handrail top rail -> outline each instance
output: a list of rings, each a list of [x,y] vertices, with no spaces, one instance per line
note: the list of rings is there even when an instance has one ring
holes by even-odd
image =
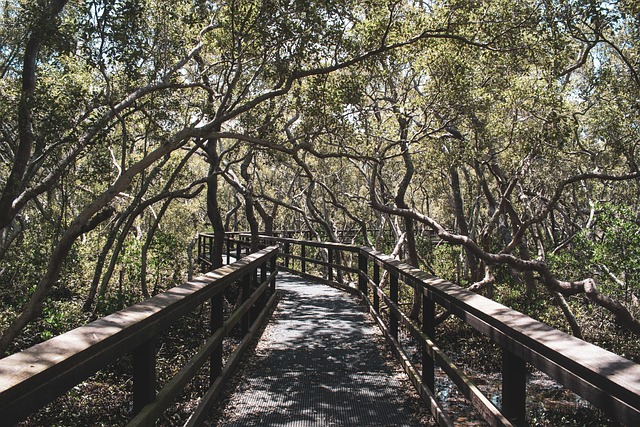
[[[616,396],[640,409],[640,365],[630,360],[554,328],[517,311],[440,278],[431,275],[369,247],[345,244],[302,240],[260,235],[260,239],[322,247],[330,247],[359,253],[371,258],[380,266],[406,278],[412,283],[416,283],[440,304],[500,345],[518,354],[521,358],[547,373],[553,372],[555,377],[563,383],[567,373],[573,378],[579,378],[593,383],[597,387],[616,392]],[[565,371],[565,375],[557,370]]]
[[[356,245],[354,245],[336,242],[320,242],[311,240],[297,239],[276,237],[276,236],[259,235],[259,238],[269,241],[279,241],[292,243],[299,244],[303,244],[307,246],[329,248],[354,252],[358,251],[360,247]]]
[[[360,249],[360,246],[336,242],[322,242],[311,240],[297,239],[280,237],[260,234],[257,238],[267,241],[275,241],[287,243],[301,244],[308,246],[326,248],[356,252]],[[240,236],[249,237],[251,233],[243,232],[234,232],[233,234]],[[209,237],[213,237],[213,233],[199,233],[202,235]]]
[[[212,271],[124,309],[67,332],[0,360],[0,408],[11,402],[26,391],[42,385],[43,381],[60,379],[63,375],[74,371],[78,375],[86,375],[96,371],[134,348],[212,296],[224,290],[243,275],[246,270],[256,267],[266,258],[270,258],[278,254],[278,246],[272,246],[251,254],[240,260]],[[218,286],[211,287],[212,282]]]
[[[273,233],[311,233],[313,230],[305,229],[278,229],[273,231]],[[350,232],[361,232],[361,228],[352,228],[350,229],[341,229],[335,230],[339,233]],[[235,234],[248,233],[247,231],[226,231],[225,234]],[[379,229],[373,228],[367,228],[367,230],[376,231]],[[204,234],[209,232],[201,233],[199,234]]]
[[[277,242],[340,249],[357,253],[361,261],[368,259],[411,286],[419,290],[431,300],[448,310],[517,358],[532,365],[555,379],[575,392],[621,420],[638,420],[640,416],[640,365],[623,357],[549,326],[526,315],[447,281],[429,274],[369,247],[344,244],[337,244],[260,235],[262,241]],[[360,279],[368,278],[367,263],[359,261]],[[332,264],[337,268],[343,268],[339,265]],[[251,235],[245,232],[243,237]]]
[[[452,283],[424,272],[403,262],[369,248],[361,247],[362,251],[386,266],[391,270],[423,286],[425,292],[494,341],[515,352],[524,360],[548,372],[550,368],[561,368],[583,379],[586,373],[596,377],[587,379],[595,385],[610,390],[617,389],[616,396],[640,409],[640,365],[623,357],[549,326],[526,315]]]

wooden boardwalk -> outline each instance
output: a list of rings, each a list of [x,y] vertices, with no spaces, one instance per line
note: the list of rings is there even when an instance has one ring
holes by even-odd
[[[384,339],[356,298],[338,290],[282,272],[277,278],[281,300],[256,349],[255,353],[223,410],[222,417],[211,425],[230,426],[419,426],[431,423],[428,413],[403,372],[384,345]]]

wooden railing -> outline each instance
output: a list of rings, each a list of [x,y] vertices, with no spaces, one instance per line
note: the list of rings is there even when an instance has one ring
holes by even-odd
[[[42,407],[112,362],[128,354],[133,354],[133,403],[135,415],[129,425],[153,425],[205,363],[209,364],[211,385],[186,425],[199,425],[239,359],[239,355],[246,349],[253,335],[275,300],[275,287],[277,247],[269,247],[130,307],[0,360],[0,412],[2,425],[12,425]],[[156,340],[160,333],[183,316],[192,312],[207,300],[211,300],[211,335],[193,358],[156,394]],[[224,320],[223,313],[223,292],[235,282],[242,287],[242,304]],[[244,336],[242,341],[223,366],[223,340],[239,322]]]
[[[526,396],[527,364],[550,376],[603,411],[614,420],[628,426],[640,426],[640,365],[603,349],[550,327],[525,315],[444,280],[435,277],[369,248],[346,245],[261,236],[262,243],[280,245],[279,268],[334,285],[360,295],[369,304],[370,310],[421,396],[427,401],[440,426],[453,424],[435,397],[434,388],[435,381],[434,364],[440,366],[469,401],[490,425],[526,425]],[[502,403],[499,409],[435,343],[434,315],[436,304],[442,307],[498,344],[502,350]],[[422,296],[422,324],[415,323],[400,309],[399,300],[400,290],[404,285],[417,290]],[[401,327],[410,334],[421,347],[422,371],[418,370],[398,341],[398,332]],[[228,237],[226,244],[228,253],[248,245],[248,234]],[[381,283],[384,271],[388,276],[388,285],[382,288]],[[384,308],[388,316],[380,315]]]

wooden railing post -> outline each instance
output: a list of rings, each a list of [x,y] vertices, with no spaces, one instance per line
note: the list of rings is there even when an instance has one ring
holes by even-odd
[[[435,338],[435,303],[425,293],[423,288],[417,284],[422,290],[422,304],[423,314],[422,331],[432,340]],[[425,345],[422,349],[422,381],[431,391],[435,393],[435,378],[434,359],[429,354]]]
[[[290,244],[288,241],[284,243],[284,254],[285,252],[284,259],[284,264],[285,268],[289,268],[289,260],[290,248]]]
[[[358,256],[358,267],[360,271],[358,281],[358,288],[367,298],[368,294],[368,286],[367,282],[368,278],[368,257],[359,251]]]
[[[240,280],[242,281],[241,286],[242,303],[246,302],[250,296],[250,291],[252,280],[252,273],[248,273]],[[251,322],[251,309],[243,316],[241,323],[241,328],[243,336],[247,334],[249,330]]]
[[[394,272],[390,272],[390,289],[389,287],[391,301],[397,306],[398,304],[398,275]],[[398,319],[391,309],[390,312],[390,331],[393,338],[398,339]]]
[[[218,330],[223,327],[224,318],[223,313],[224,303],[223,305],[224,296],[222,292],[220,292],[211,298],[210,327],[211,336]],[[214,385],[213,384],[222,371],[223,363],[223,345],[221,344],[214,348],[210,357],[210,385]]]
[[[151,402],[155,399],[156,373],[156,339],[152,338],[143,343],[133,351],[133,410],[136,414],[147,404]]]
[[[327,265],[328,271],[328,279],[329,281],[333,281],[333,252],[332,248],[328,248],[328,267]]]
[[[241,240],[240,236],[237,236],[236,245],[236,261],[241,259],[242,255],[241,250],[242,252],[241,244]]]
[[[231,253],[231,240],[229,236],[227,236],[226,241],[226,253],[227,265],[231,263],[230,259]]]
[[[277,257],[272,257],[269,261],[269,273],[273,273],[276,269]],[[272,279],[270,286],[272,294],[276,292],[276,284],[275,275]]]
[[[260,283],[264,283],[266,281],[267,275],[268,260],[265,260],[260,266]]]
[[[268,261],[266,259],[260,266],[260,277],[259,284],[263,284],[266,281],[267,277],[267,265]],[[260,311],[262,311],[266,306],[269,297],[268,292],[265,291],[262,295],[261,298],[260,307]]]
[[[380,268],[378,264],[374,261],[373,270],[373,282],[378,286],[380,286]],[[374,311],[379,314],[380,310],[380,298],[378,294],[377,290],[375,290],[373,296],[373,303]]]
[[[261,310],[260,307],[260,302],[258,299],[252,306],[249,311],[250,315],[249,322],[249,329],[254,322],[257,318]],[[250,291],[251,295],[258,286],[258,272],[256,267],[250,274]]]
[[[201,267],[202,265],[202,237],[203,237],[199,232],[197,236],[198,241],[197,256],[198,263]]]
[[[302,273],[306,273],[306,246],[303,242],[301,245],[301,269]]]
[[[526,419],[526,363],[507,349],[503,348],[502,363],[502,413],[515,425],[525,425]]]
[[[211,263],[210,266],[210,268],[213,262],[213,252],[214,238],[211,236],[207,236],[208,244],[208,255],[207,260]]]

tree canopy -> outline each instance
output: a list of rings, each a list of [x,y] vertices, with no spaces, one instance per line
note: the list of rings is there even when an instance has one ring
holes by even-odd
[[[219,254],[225,230],[272,231],[276,229],[309,229],[319,238],[337,241],[340,229],[358,229],[357,240],[481,292],[511,289],[527,301],[552,297],[576,335],[581,336],[581,324],[603,314],[637,336],[640,332],[638,236],[640,232],[638,149],[640,141],[640,10],[635,1],[550,0],[350,1],[246,0],[161,2],[150,0],[5,0],[0,7],[0,299],[0,351],[8,353],[90,318],[123,307],[184,279],[196,233],[212,226]],[[434,234],[444,243],[433,247]]]

